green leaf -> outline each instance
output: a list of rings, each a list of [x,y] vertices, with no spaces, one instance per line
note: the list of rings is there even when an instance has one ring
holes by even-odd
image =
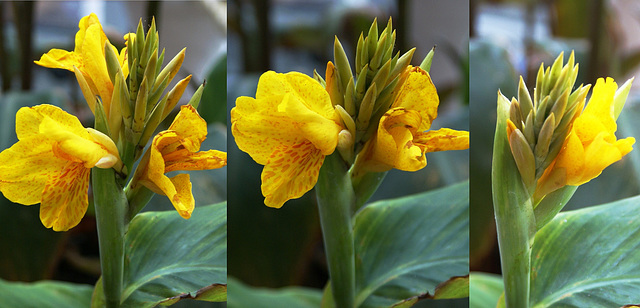
[[[77,307],[82,308],[89,307],[90,303],[93,286],[54,281],[42,281],[34,283],[14,282],[8,282],[0,279],[0,297],[3,307],[40,307],[45,308],[50,307],[54,308],[61,307],[67,307],[72,308]]]
[[[640,245],[640,197],[631,198],[603,205],[561,213],[552,221],[537,233],[532,254],[531,307],[567,306],[574,307],[617,307],[638,302],[638,291],[640,287],[640,254],[637,249]]]
[[[263,308],[279,307],[302,308],[315,308],[320,307],[321,303],[322,293],[320,290],[300,287],[287,287],[278,289],[260,288],[252,287],[245,285],[239,280],[229,277],[231,288],[231,295],[227,303],[228,307],[242,307]]]
[[[391,306],[395,308],[405,308],[411,307],[420,300],[425,299],[451,299],[464,298],[469,296],[469,275],[461,277],[454,277],[438,285],[435,290],[433,295],[429,294],[428,292],[402,301]]]
[[[123,307],[152,307],[162,302],[185,298],[192,298],[217,301],[226,299],[226,267],[227,237],[226,202],[213,205],[197,207],[189,220],[182,219],[175,211],[141,213],[133,219],[125,239],[125,269],[124,288],[122,297]]]
[[[495,308],[499,299],[503,292],[503,280],[501,276],[493,274],[474,272],[470,274],[470,307],[479,308]]]
[[[389,306],[403,300],[429,292],[432,295],[437,285],[455,276],[468,275],[468,200],[468,181],[433,191],[402,198],[376,202],[368,205],[355,215],[354,232],[356,256],[356,303],[361,307],[372,307]]]

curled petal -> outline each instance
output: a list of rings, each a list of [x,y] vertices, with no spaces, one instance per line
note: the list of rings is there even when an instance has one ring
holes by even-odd
[[[423,145],[414,143],[414,136],[421,122],[421,116],[417,111],[400,108],[395,108],[384,114],[380,121],[377,133],[370,152],[368,161],[370,170],[377,172],[385,171],[394,168],[407,171],[414,171],[423,168],[426,164]]]
[[[55,231],[65,231],[75,226],[79,223],[86,212],[88,205],[88,197],[87,193],[89,184],[90,169],[86,168],[81,164],[71,162],[67,162],[63,169],[59,172],[53,175],[47,182],[42,195],[42,200],[40,208],[40,218],[45,227],[51,228]]]
[[[192,153],[184,150],[179,152],[177,151],[174,153],[180,153],[179,157],[174,157],[170,160],[165,157],[166,161],[165,172],[169,172],[179,170],[206,170],[222,168],[227,165],[227,154],[224,152],[214,150]]]
[[[89,139],[83,138],[67,130],[49,117],[45,117],[40,126],[40,133],[56,141],[55,148],[65,153],[60,153],[65,159],[85,162],[84,163],[86,168],[92,168],[102,158],[110,154],[106,149]]]
[[[265,204],[270,207],[279,208],[288,200],[298,198],[315,186],[325,156],[309,141],[307,141],[291,146],[282,146],[274,151],[270,157],[269,161],[264,168],[261,176],[262,182],[262,192],[265,197]]]
[[[324,117],[312,110],[294,95],[285,95],[281,106],[289,117],[294,120],[304,137],[308,140],[325,155],[330,155],[336,148],[338,140],[338,135],[343,128],[335,122]]]
[[[416,127],[418,131],[425,131],[429,129],[433,120],[437,117],[437,110],[439,103],[439,99],[436,88],[427,72],[418,67],[408,68],[408,75],[405,81],[402,85],[394,102],[392,107],[402,107],[408,110],[413,110],[418,112],[422,118],[420,125]]]
[[[207,132],[207,126],[206,122],[197,112],[193,106],[189,105],[183,105],[168,130],[174,131],[185,140],[183,144],[187,150],[194,152],[198,151],[202,141],[206,140]]]

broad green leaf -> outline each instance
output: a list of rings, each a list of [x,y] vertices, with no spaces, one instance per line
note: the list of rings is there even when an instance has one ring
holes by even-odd
[[[640,196],[594,207],[561,213],[551,222],[536,234],[532,255],[531,295],[530,299],[531,307],[616,307],[636,303],[640,300],[640,249]]]
[[[268,308],[275,307],[300,308],[315,308],[320,307],[322,294],[321,290],[299,287],[288,287],[277,289],[259,288],[248,286],[236,279],[229,277],[230,295],[227,304],[229,308],[236,307]]]
[[[0,280],[0,306],[5,307],[22,307],[55,308],[60,307],[77,308],[84,308],[90,306],[91,297],[93,286],[54,281],[42,281],[33,283],[15,282],[11,282]]]
[[[162,302],[185,298],[195,298],[205,300],[225,301],[226,297],[226,267],[227,237],[226,202],[195,208],[191,218],[187,220],[183,219],[174,211],[142,213],[133,219],[125,239],[125,269],[124,288],[122,297],[123,307],[152,307]]]
[[[455,276],[463,276],[468,274],[468,181],[441,189],[403,198],[381,201],[369,204],[355,215],[354,232],[356,256],[356,303],[362,307],[385,307],[427,292],[434,294],[437,285]],[[468,286],[461,286],[466,289],[468,295]]]
[[[503,292],[503,280],[501,276],[493,274],[475,272],[470,273],[470,307],[479,308],[495,308],[499,299]]]
[[[394,308],[406,308],[411,307],[420,300],[425,299],[455,299],[469,297],[469,276],[462,277],[454,277],[438,285],[435,290],[433,295],[428,293],[418,295],[393,305]]]

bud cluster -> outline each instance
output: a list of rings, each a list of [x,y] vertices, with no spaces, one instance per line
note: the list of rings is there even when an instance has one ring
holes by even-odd
[[[159,38],[156,27],[154,18],[145,36],[141,19],[138,25],[136,33],[130,33],[125,36],[127,46],[126,55],[129,74],[125,77],[112,46],[107,42],[104,47],[108,73],[114,85],[112,99],[109,109],[105,111],[109,125],[109,135],[118,145],[125,165],[129,166],[139,158],[145,145],[150,139],[158,126],[169,114],[181,98],[191,78],[191,75],[177,82],[173,88],[163,95],[168,86],[176,75],[180,68],[184,59],[186,48],[182,49],[165,67],[161,68],[164,61],[165,53],[164,49],[159,53]],[[200,86],[189,103],[197,107],[204,86]]]
[[[513,98],[510,105],[508,125],[508,135],[511,151],[524,183],[530,192],[535,188],[536,182],[556,157],[560,151],[575,119],[582,111],[590,85],[581,85],[572,91],[578,74],[578,64],[574,64],[574,53],[570,55],[568,62],[563,67],[563,54],[561,53],[551,67],[544,68],[544,63],[540,66],[532,99],[522,77],[520,79],[518,93],[518,99]]]
[[[361,149],[365,142],[371,138],[377,129],[378,123],[383,114],[388,111],[407,75],[403,74],[411,62],[415,48],[401,55],[399,51],[393,54],[396,37],[396,32],[392,28],[392,22],[390,18],[387,25],[383,32],[379,33],[376,19],[372,24],[365,38],[362,32],[357,43],[355,62],[355,77],[351,69],[351,66],[341,43],[336,37],[334,43],[334,62],[329,62],[326,71],[326,81],[314,71],[314,76],[327,90],[347,129],[354,140],[356,154]],[[431,65],[432,51],[423,62],[426,67]]]

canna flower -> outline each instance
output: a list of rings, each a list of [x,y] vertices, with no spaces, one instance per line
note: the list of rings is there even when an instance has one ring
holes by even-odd
[[[88,206],[88,186],[91,167],[108,168],[121,164],[115,144],[105,135],[91,128],[84,128],[76,117],[52,105],[40,105],[33,107],[23,107],[16,113],[16,131],[19,142],[0,153],[0,190],[9,201],[27,205],[40,203],[40,219],[45,227],[58,231],[65,231],[77,225],[85,214]]]
[[[430,152],[467,149],[469,145],[469,136],[468,132],[444,128],[434,131],[428,131],[437,114],[439,100],[436,89],[428,73],[420,68],[409,66],[405,72],[405,78],[391,107],[380,119],[377,132],[366,144],[364,149],[357,159],[356,165],[361,164],[364,171],[383,172],[394,168],[405,171],[417,171],[426,166],[426,160],[425,153]]]
[[[179,174],[170,178],[164,173],[180,170],[204,170],[221,168],[227,165],[227,156],[225,152],[213,150],[199,152],[201,144],[207,137],[207,124],[199,115],[192,105],[184,105],[167,131],[162,131],[155,136],[150,147],[142,158],[134,176],[132,189],[141,184],[154,192],[168,197],[182,218],[189,219],[193,210],[195,202],[192,194],[189,174]]]
[[[615,135],[617,128],[616,120],[625,99],[620,102],[616,102],[619,93],[617,85],[612,78],[598,78],[591,97],[583,112],[576,118],[569,134],[565,140],[563,146],[553,162],[546,170],[538,182],[535,194],[539,196],[543,196],[556,190],[566,185],[579,186],[600,175],[603,170],[608,166],[619,160],[632,150],[632,145],[636,142],[633,137],[618,140]]]
[[[41,57],[39,61],[34,62],[39,65],[50,68],[54,68],[65,69],[74,72],[76,67],[82,74],[90,88],[92,93],[100,96],[106,112],[108,116],[113,90],[113,83],[109,75],[105,55],[105,44],[108,40],[96,15],[93,13],[82,18],[79,23],[79,30],[76,34],[74,51],[67,51],[59,49],[52,49]],[[126,56],[126,48],[123,48],[119,54],[115,47],[111,46],[118,57],[118,61],[125,78],[128,73],[128,68]],[[90,106],[93,112],[93,105]]]
[[[261,187],[266,206],[279,208],[288,200],[300,197],[315,186],[325,156],[333,153],[337,146],[339,134],[343,129],[340,117],[332,105],[329,95],[320,83],[306,75],[296,72],[281,74],[269,70],[260,77],[255,98],[249,97],[239,97],[236,101],[236,105],[231,111],[232,132],[239,148],[250,155],[256,162],[265,166],[261,175],[262,183]]]

